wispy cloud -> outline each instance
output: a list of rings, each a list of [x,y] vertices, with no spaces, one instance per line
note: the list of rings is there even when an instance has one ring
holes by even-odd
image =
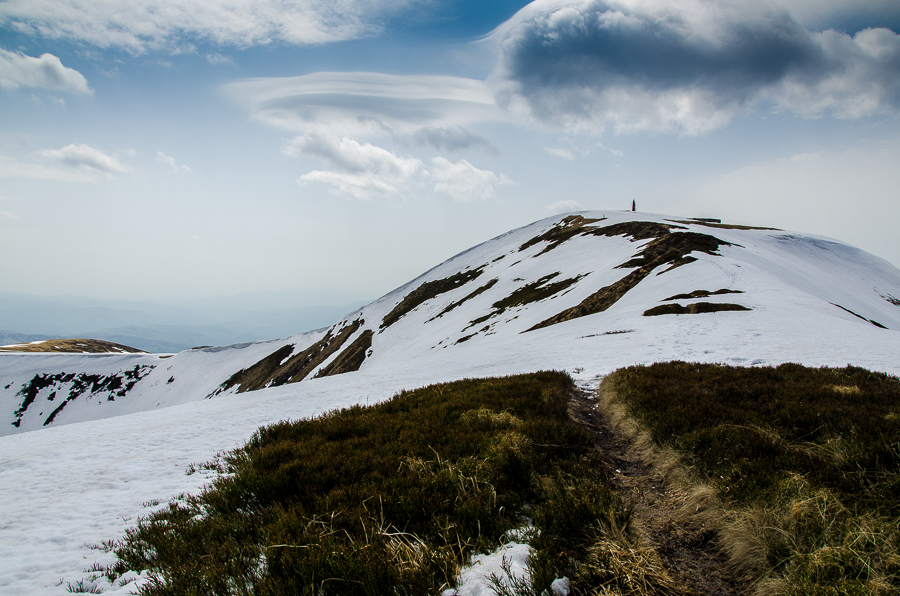
[[[253,2],[236,2],[232,0],[130,0],[126,2],[99,2],[95,0],[6,0],[0,3],[0,24],[6,24],[19,32],[54,39],[65,39],[105,48],[116,47],[137,54],[156,49],[178,50],[197,38],[217,44],[244,47],[282,43],[297,45],[319,44],[363,37],[378,33],[383,19],[422,2],[415,0],[356,0],[348,2],[323,2],[319,0],[257,0]]]
[[[15,221],[21,221],[22,219],[21,217],[9,211],[2,210],[1,212],[0,210],[0,215],[1,215],[6,218]]]
[[[569,150],[558,148],[545,147],[545,150],[548,154],[565,159],[570,161],[575,159],[575,155]]]
[[[42,162],[24,161],[8,156],[0,155],[0,177],[19,177],[77,182],[89,182],[96,183],[131,171],[130,167],[120,162],[117,157],[102,152],[85,144],[70,144],[59,149],[38,151],[35,156],[41,158]]]
[[[113,176],[88,167],[74,167],[63,165],[38,163],[20,160],[9,156],[0,155],[0,177],[26,178],[85,183],[97,183],[112,178]]]
[[[8,90],[22,87],[35,88],[79,94],[92,94],[84,76],[76,70],[63,66],[59,58],[49,53],[45,53],[38,57],[32,57],[19,52],[12,52],[0,48],[0,87]]]
[[[85,144],[70,144],[58,150],[48,150],[38,151],[39,155],[54,163],[71,168],[96,173],[108,177],[118,174],[128,173],[132,169],[123,164],[115,157],[102,152]]]
[[[701,134],[726,125],[735,115],[759,104],[806,117],[832,116],[850,118],[896,112],[900,107],[900,36],[888,29],[866,29],[853,36],[831,30],[818,33],[806,30],[784,7],[748,0],[729,2],[642,0],[536,0],[497,29],[492,36],[500,51],[501,60],[492,81],[500,103],[508,109],[575,133],[612,131],[623,133],[640,131],[677,132],[690,135]]]
[[[158,151],[156,155],[156,162],[167,165],[173,173],[186,172],[192,172],[193,170],[189,167],[183,164],[179,165],[174,158],[167,155],[161,151]]]
[[[234,66],[234,61],[232,57],[228,56],[218,53],[208,53],[205,57],[210,64],[215,65],[224,65],[226,64]]]

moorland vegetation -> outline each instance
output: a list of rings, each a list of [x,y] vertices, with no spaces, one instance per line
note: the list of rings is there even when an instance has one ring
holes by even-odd
[[[690,585],[669,572],[628,498],[618,490],[598,436],[570,415],[575,385],[565,373],[543,373],[454,382],[401,393],[383,404],[335,411],[318,418],[284,422],[261,428],[246,445],[203,465],[220,473],[199,495],[182,495],[142,519],[120,540],[106,543],[118,561],[101,572],[112,582],[135,570],[149,579],[138,588],[142,595],[224,594],[435,594],[456,584],[459,570],[475,553],[492,551],[512,538],[531,544],[530,579],[506,583],[495,577],[497,595],[546,595],[554,578],[569,577],[573,595],[696,594]],[[813,369],[797,365],[753,368],[674,362],[621,369],[605,378],[595,407],[661,478],[683,518],[699,519],[710,528],[738,593],[800,595],[883,595],[900,593],[900,380],[854,367]]]

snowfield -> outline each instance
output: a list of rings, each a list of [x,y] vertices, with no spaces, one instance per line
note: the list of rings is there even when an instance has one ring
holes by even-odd
[[[598,219],[580,227],[559,215],[507,233],[462,253],[328,328],[276,340],[163,355],[0,354],[0,515],[0,594],[65,594],[67,584],[86,578],[88,566],[112,562],[112,557],[88,546],[119,537],[137,518],[180,492],[199,490],[207,478],[200,472],[187,476],[186,468],[245,442],[258,426],[282,420],[314,416],[335,408],[382,401],[401,390],[451,380],[554,369],[569,371],[579,384],[592,388],[608,373],[622,366],[677,359],[751,366],[796,362],[812,366],[853,366],[900,374],[900,271],[887,262],[836,240],[778,230],[718,228],[661,215],[613,211],[580,213],[583,218]],[[525,332],[570,309],[639,268],[631,261],[660,235],[641,238],[592,231],[629,222],[667,226],[667,233],[709,236],[719,242],[715,251],[694,250],[656,266],[603,310]],[[277,373],[261,376],[267,387],[246,392],[247,380],[227,388],[222,384],[281,349],[275,371],[357,322],[362,321],[334,352],[315,364],[301,382],[284,383]],[[671,304],[688,305],[700,303],[737,304],[750,310],[643,316],[648,309]],[[351,345],[363,346],[357,371],[313,378],[340,358],[352,355]],[[385,317],[417,289],[429,289],[422,301],[385,326]],[[559,244],[529,241],[552,230],[573,232]],[[701,290],[732,292],[667,300]],[[135,585],[104,587],[106,593],[129,593]]]

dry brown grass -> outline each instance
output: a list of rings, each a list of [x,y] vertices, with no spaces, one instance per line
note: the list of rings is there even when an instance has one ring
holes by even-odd
[[[681,304],[669,304],[656,306],[644,312],[642,316],[655,316],[671,314],[699,314],[723,311],[748,311],[752,309],[737,304],[727,303],[715,303],[699,302],[682,306]]]
[[[547,246],[535,256],[541,255],[555,248],[561,244],[577,235],[583,235],[593,229],[589,225],[601,221],[606,218],[596,219],[585,218],[579,215],[572,215],[564,218],[559,222],[547,231],[528,240],[519,247],[519,252],[541,242],[548,242]]]
[[[446,278],[425,282],[410,292],[383,318],[379,329],[383,330],[396,322],[408,313],[427,301],[432,299],[441,294],[448,292],[464,285],[480,276],[485,266],[484,265],[471,270],[459,272]]]
[[[718,295],[738,293],[743,293],[742,291],[723,288],[715,291],[701,290],[696,290],[689,293],[677,294],[664,299],[663,301],[683,300],[687,300],[699,298],[705,298],[714,295]]]
[[[357,331],[364,323],[364,319],[357,319],[351,323],[340,326],[336,325],[329,330],[323,338],[298,354],[292,355],[295,346],[291,344],[284,346],[247,368],[237,372],[224,382],[212,395],[216,395],[237,385],[239,393],[256,390],[266,387],[300,382],[333,354],[339,350],[351,335]]]
[[[717,544],[728,557],[730,566],[756,596],[883,595],[897,593],[900,582],[900,504],[896,497],[900,451],[896,423],[897,380],[858,369],[807,369],[795,365],[759,370],[679,363],[618,370],[603,381],[600,405],[632,439],[634,450],[677,487],[683,498],[682,515],[699,520],[717,532]],[[637,423],[631,408],[636,408],[648,428]],[[651,427],[662,434],[651,438]],[[744,415],[747,422],[735,424]]]
[[[316,378],[340,374],[357,371],[360,367],[367,356],[367,352],[372,345],[374,333],[372,330],[366,330],[330,363],[316,374]]]

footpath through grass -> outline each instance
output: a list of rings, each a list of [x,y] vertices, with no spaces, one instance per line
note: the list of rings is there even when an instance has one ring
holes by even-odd
[[[604,382],[618,404],[648,432],[657,449],[673,449],[697,482],[706,483],[714,492],[720,504],[709,518],[718,527],[722,544],[758,594],[813,595],[900,594],[900,380],[854,367],[813,369],[787,363],[776,368],[742,368],[675,362],[620,369]]]
[[[463,381],[401,393],[382,405],[339,410],[316,419],[280,423],[260,429],[246,445],[209,464],[224,472],[198,496],[183,496],[138,522],[121,541],[108,545],[119,558],[105,573],[112,582],[128,571],[144,572],[149,581],[139,588],[142,595],[208,594],[337,595],[435,594],[455,583],[459,567],[474,553],[496,550],[508,530],[533,524],[529,540],[536,552],[531,559],[532,581],[515,593],[542,594],[556,577],[569,576],[577,593],[588,593],[578,586],[607,586],[605,594],[627,593],[622,583],[640,581],[651,589],[656,581],[645,553],[630,548],[629,517],[610,485],[592,435],[572,422],[566,413],[573,380],[561,373],[545,372],[513,377]],[[639,573],[615,572],[641,566]]]

